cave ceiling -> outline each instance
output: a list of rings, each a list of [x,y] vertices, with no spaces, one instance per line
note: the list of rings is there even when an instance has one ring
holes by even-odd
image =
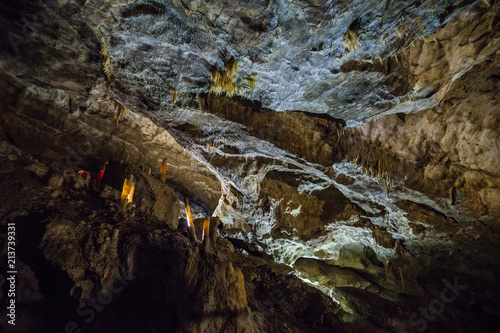
[[[500,1],[320,0],[193,1],[183,0],[53,0],[49,1],[3,1],[0,5],[0,67],[2,183],[9,184],[2,195],[6,203],[1,209],[2,221],[38,214],[41,206],[59,207],[57,202],[70,201],[73,210],[78,200],[93,200],[83,188],[82,180],[67,171],[96,171],[109,162],[101,198],[107,203],[120,195],[122,178],[133,174],[137,179],[135,209],[146,233],[156,219],[173,230],[186,223],[185,205],[188,200],[196,220],[208,215],[220,222],[219,233],[231,241],[232,245],[218,245],[225,258],[238,263],[243,272],[224,266],[225,278],[248,283],[254,266],[263,267],[259,259],[280,263],[280,275],[291,272],[328,296],[343,311],[342,319],[366,330],[399,331],[417,326],[407,319],[418,305],[427,304],[440,292],[439,280],[461,277],[476,294],[458,301],[454,315],[479,325],[483,317],[485,332],[499,327],[498,296],[500,234],[500,110],[499,106],[500,50]],[[87,281],[104,286],[107,278],[95,280],[101,268],[90,265],[87,271],[68,266],[52,251],[60,245],[58,227],[67,230],[77,217],[65,214],[50,221],[42,246],[45,256],[63,269],[82,292],[80,300],[96,291]],[[12,201],[10,191],[38,181],[51,199],[34,194],[35,185]],[[86,234],[96,231],[80,223],[67,241],[77,248]],[[435,333],[457,328],[462,321],[439,320]],[[127,212],[123,223],[131,228],[115,231],[129,235],[135,219]],[[164,231],[170,242],[189,249],[187,243]],[[363,298],[381,306],[377,309],[361,306]],[[161,250],[172,255],[177,250],[159,244]],[[122,218],[113,211],[104,221]],[[249,302],[257,302],[253,288]],[[236,260],[233,245],[241,255]]]

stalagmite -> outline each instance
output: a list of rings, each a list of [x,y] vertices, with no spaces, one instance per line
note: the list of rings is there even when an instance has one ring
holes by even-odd
[[[209,231],[210,221],[210,217],[207,217],[204,221],[203,226],[202,241],[205,241],[206,238],[208,243],[209,239]]]
[[[161,164],[160,175],[160,180],[163,182],[167,181],[166,180],[167,161],[167,160],[168,159],[164,158]]]
[[[203,249],[205,252],[206,253],[210,253],[212,252],[210,248],[210,230],[209,232],[210,224],[210,217],[206,217],[203,223],[203,230],[202,237]]]
[[[195,231],[195,228],[191,213],[190,207],[189,204],[187,197],[185,199],[185,204],[187,219],[188,226],[189,232],[195,241],[198,242]]]
[[[133,175],[130,175],[130,177],[124,181],[123,186],[120,203],[121,206],[125,209],[125,208],[130,209],[132,204],[134,192],[135,192],[135,183],[133,180]]]
[[[101,185],[102,179],[104,175],[108,162],[107,161],[96,175],[96,177],[95,190],[100,191],[101,189]]]
[[[132,206],[132,201],[135,190],[135,182],[132,182],[132,183],[131,187],[130,192],[127,198],[128,198],[127,209],[130,210]]]

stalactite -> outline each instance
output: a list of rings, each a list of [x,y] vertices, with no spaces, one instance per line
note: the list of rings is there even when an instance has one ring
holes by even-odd
[[[417,17],[416,21],[419,27],[422,32],[425,32],[425,30],[421,23],[420,19],[418,18]]]
[[[126,112],[130,112],[130,110],[128,109],[123,105],[112,98],[108,97],[107,100],[113,105],[114,109],[117,113],[116,122],[116,124],[117,126],[122,115]]]
[[[175,104],[178,98],[178,93],[176,89],[171,89],[170,92],[172,95],[172,104]]]
[[[254,91],[255,86],[255,82],[258,76],[258,74],[253,74],[246,78],[245,78],[251,90],[251,93],[255,92]]]
[[[227,96],[230,96],[236,93],[237,91],[236,81],[238,72],[238,63],[233,57],[225,62],[224,68],[214,67],[211,71],[211,82],[210,91],[214,93],[219,94],[226,93]]]
[[[113,75],[110,68],[111,63],[111,59],[108,50],[108,46],[103,36],[99,29],[99,26],[92,28],[89,24],[89,26],[94,34],[99,40],[101,44],[100,56],[102,60],[103,71],[106,77],[108,86],[110,85],[113,80]]]
[[[350,50],[350,52],[354,52],[360,43],[359,37],[355,31],[349,29],[345,34],[343,40],[343,42],[344,46]]]

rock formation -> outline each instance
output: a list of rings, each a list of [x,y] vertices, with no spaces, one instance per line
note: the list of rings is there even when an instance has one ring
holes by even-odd
[[[499,276],[500,224],[500,35],[500,1],[306,0],[233,1],[95,0],[5,1],[0,4],[0,219],[2,327],[11,332],[495,332],[500,330]],[[9,257],[16,259],[16,326],[4,313],[11,301]],[[16,230],[14,256],[7,236],[13,224]]]

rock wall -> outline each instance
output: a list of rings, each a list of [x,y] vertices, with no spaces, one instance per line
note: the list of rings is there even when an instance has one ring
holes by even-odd
[[[9,205],[2,205],[1,213],[3,221],[15,222],[17,233],[17,250],[16,259],[18,270],[16,332],[49,331],[63,331],[70,327],[84,331],[103,332],[119,331],[124,332],[250,332],[277,331],[285,327],[287,332],[343,332],[346,325],[337,317],[338,308],[319,291],[302,283],[298,278],[289,276],[290,268],[238,253],[228,241],[212,236],[208,246],[201,246],[190,239],[185,227],[176,231],[153,214],[135,207],[128,211],[123,211],[109,186],[100,194],[90,191],[80,175],[66,173],[62,178],[31,156],[2,140],[2,187],[0,199]],[[170,197],[168,207],[175,207],[178,203],[178,197]],[[167,212],[168,217],[179,218],[178,208]],[[6,262],[6,251],[2,251],[2,270]],[[7,327],[6,316],[1,316],[2,327]],[[6,276],[1,275],[1,285],[6,283]],[[2,307],[8,298],[2,297]],[[7,245],[2,240],[2,249]],[[308,313],[317,313],[314,318]],[[145,179],[150,175],[142,174]]]
[[[448,205],[463,205],[475,213],[475,217],[487,216],[496,231],[499,211],[498,203],[499,191],[497,168],[499,162],[498,107],[498,2],[489,9],[477,7],[456,17],[439,27],[432,42],[421,40],[401,53],[399,59],[402,74],[408,71],[407,77],[414,82],[419,82],[420,89],[430,91],[432,96],[424,97],[433,99],[439,104],[421,112],[380,117],[357,129],[351,129],[350,133],[359,139],[349,139],[345,147],[351,151],[345,156],[349,159],[359,157],[360,163],[374,170],[381,169],[398,178],[408,177],[407,184],[411,187],[438,197],[449,198]],[[481,23],[469,25],[473,20]],[[397,66],[392,59],[391,66]],[[420,100],[416,96],[415,103]]]
[[[192,197],[192,201],[199,210],[208,213],[214,210],[221,194],[220,182],[208,168],[184,150],[166,130],[159,127],[145,117],[128,111],[118,120],[116,110],[112,102],[105,100],[99,91],[95,90],[91,95],[74,97],[67,91],[55,89],[47,89],[34,85],[25,85],[19,80],[9,76],[4,76],[3,84],[4,100],[2,115],[2,129],[11,142],[35,155],[51,165],[54,170],[61,172],[69,167],[76,167],[85,170],[97,172],[106,161],[113,161],[135,166],[136,169],[149,170],[154,174],[159,175],[161,161],[166,157],[168,170],[167,182],[183,193]],[[116,184],[117,188],[122,185]]]
[[[0,12],[0,74],[1,211],[2,229],[9,220],[19,225],[19,263],[23,329],[28,332],[40,328],[62,330],[61,318],[74,321],[92,331],[125,331],[234,332],[426,331],[498,332],[499,216],[498,12],[499,1],[239,1],[53,1],[20,1],[2,1]],[[199,240],[204,217],[213,213],[210,246],[198,244],[186,228],[182,201],[186,197],[192,205]],[[118,205],[123,180],[131,174],[137,179],[133,206],[126,211]],[[108,162],[101,188],[94,188],[94,176]],[[167,161],[166,181],[160,181],[159,169],[164,157]],[[231,240],[234,247],[224,239],[211,237],[220,234]],[[459,290],[452,299],[441,294]],[[290,273],[315,286],[309,288]],[[78,175],[89,170],[88,179]]]

